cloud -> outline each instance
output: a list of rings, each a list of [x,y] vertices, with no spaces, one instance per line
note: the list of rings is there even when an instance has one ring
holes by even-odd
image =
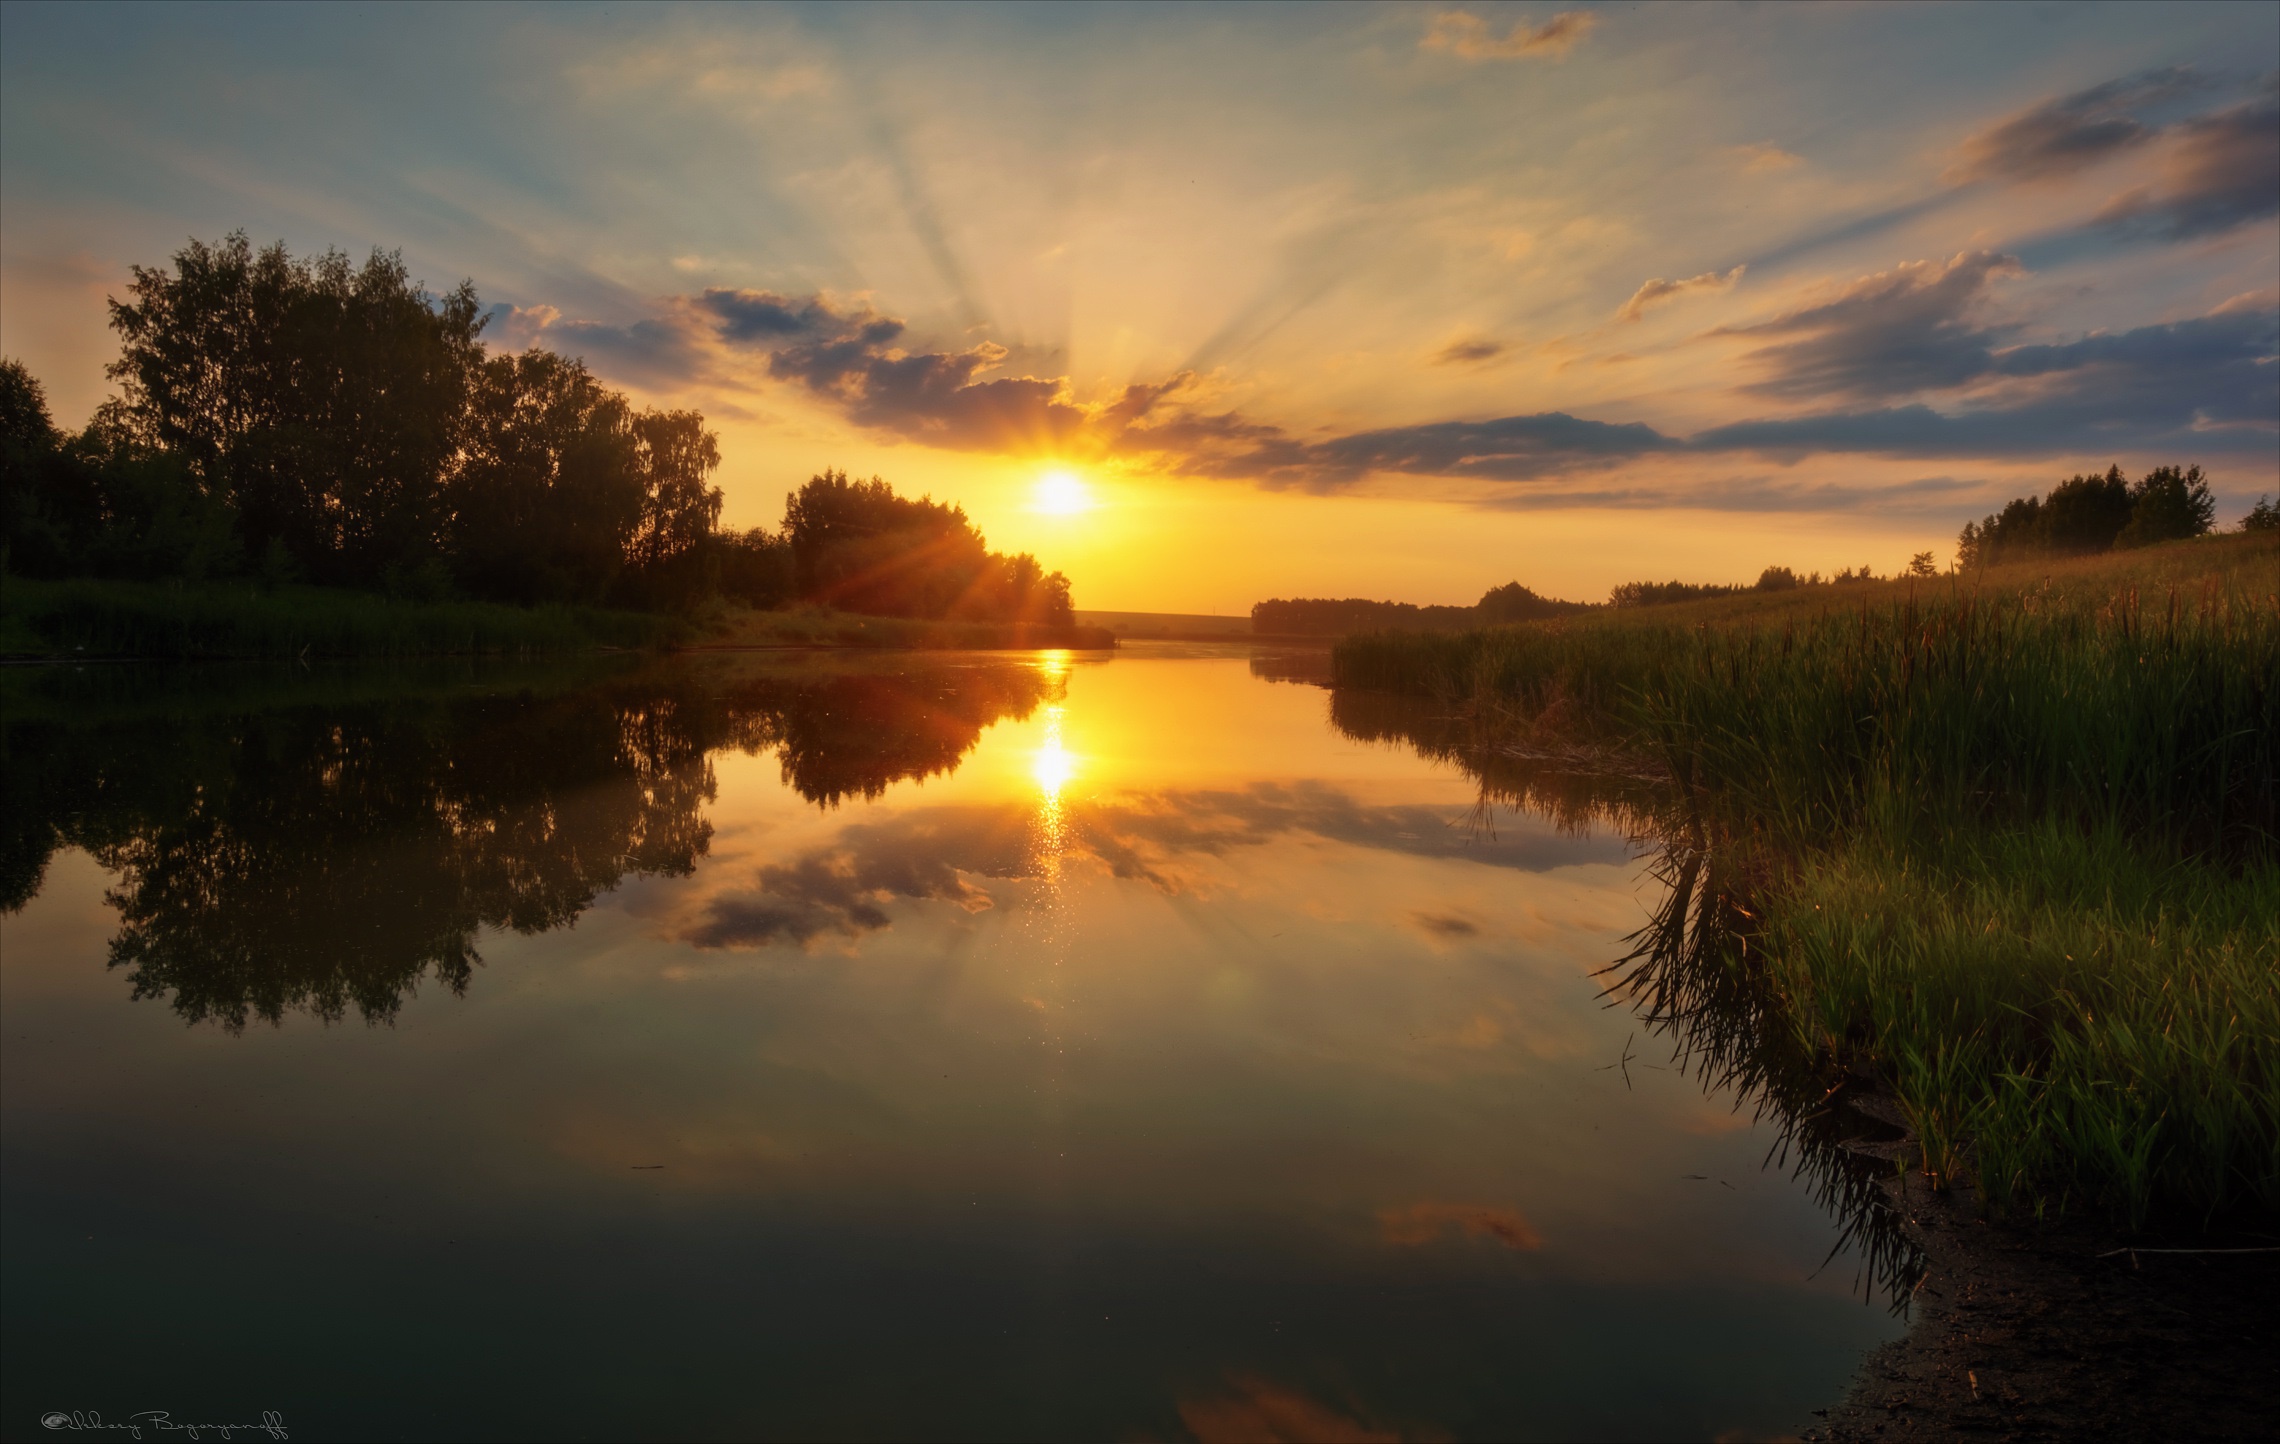
[[[1705,272],[1690,278],[1671,280],[1654,278],[1643,283],[1617,312],[1616,319],[1633,322],[1641,319],[1647,309],[1689,292],[1700,291],[1728,291],[1738,285],[1746,270],[1745,265],[1737,265],[1725,273]]]
[[[679,312],[671,311],[623,325],[564,319],[557,307],[542,305],[525,308],[502,304],[487,308],[484,339],[517,351],[536,345],[586,361],[615,379],[670,388],[687,383],[709,369],[701,331]]]
[[[1530,27],[1525,21],[1516,23],[1502,38],[1493,35],[1485,19],[1464,11],[1449,11],[1435,15],[1420,43],[1421,48],[1451,53],[1467,59],[1542,58],[1561,59],[1590,34],[1597,24],[1597,16],[1581,11],[1560,12],[1541,26]]]
[[[1069,400],[1063,380],[1027,377],[978,379],[1009,357],[1008,349],[988,341],[958,351],[910,350],[901,346],[906,324],[863,305],[839,308],[822,296],[795,298],[771,292],[715,288],[696,298],[694,307],[713,319],[720,339],[734,347],[767,352],[769,374],[839,402],[853,421],[954,450],[1048,450],[1063,447],[1084,433],[1096,413]]]
[[[2094,225],[2173,241],[2217,233],[2280,213],[2280,103],[2268,97],[2179,123],[2164,157],[2158,186],[2131,191],[2108,204],[2096,217]]]
[[[1872,452],[1909,456],[2084,456],[2123,452],[2224,451],[2270,454],[2280,411],[2280,309],[2268,304],[2219,310],[2204,317],[2050,344],[2023,345],[1988,352],[1967,366],[1960,348],[1939,358],[1954,380],[1995,387],[1966,407],[1944,412],[1924,404],[1828,411],[1790,418],[1745,421],[1699,433],[1688,442],[1693,449],[1779,452]]]
[[[1335,1444],[1399,1444],[1404,1436],[1396,1430],[1376,1428],[1355,1415],[1345,1413],[1301,1391],[1257,1377],[1240,1375],[1230,1377],[1227,1390],[1219,1394],[1182,1397],[1176,1404],[1181,1423],[1198,1444],[1256,1444],[1260,1441],[1304,1440]]]
[[[2197,87],[2201,81],[2181,66],[2111,81],[2039,103],[1971,136],[1960,145],[1943,179],[1954,186],[1984,180],[2029,181],[2064,177],[2152,141],[2159,130],[2130,113]]]
[[[1749,359],[1773,374],[1747,389],[1785,397],[1892,396],[1960,385],[1985,372],[1991,350],[2008,328],[1980,321],[1992,282],[2022,273],[2015,257],[1985,251],[1959,254],[1947,262],[1912,262],[1854,281],[1828,301],[1756,325],[1724,328],[1717,335],[1793,337],[1753,352]]]
[[[709,898],[678,935],[696,948],[756,948],[782,943],[801,947],[832,935],[855,937],[890,926],[897,901],[942,901],[974,914],[998,904],[977,879],[1017,880],[1037,876],[1030,808],[1018,804],[1001,807],[966,806],[917,809],[878,822],[850,824],[824,845],[753,871],[747,884]],[[1576,863],[1575,841],[1527,827],[1483,834],[1442,808],[1366,805],[1336,787],[1315,783],[1138,795],[1070,806],[1065,856],[1090,857],[1114,876],[1142,881],[1171,894],[1194,887],[1194,861],[1300,833],[1362,848],[1538,872]],[[1622,843],[1609,839],[1597,860],[1615,862],[1627,856]]]
[[[1503,343],[1486,339],[1469,339],[1450,343],[1434,359],[1436,364],[1474,364],[1488,360],[1502,354],[1506,349]]]
[[[1741,163],[1741,168],[1748,173],[1763,173],[1783,171],[1803,164],[1803,158],[1771,142],[1761,142],[1728,148],[1728,153]]]
[[[1478,1205],[1421,1202],[1403,1207],[1381,1210],[1378,1215],[1381,1236],[1389,1245],[1414,1246],[1432,1243],[1452,1229],[1466,1237],[1495,1242],[1513,1250],[1530,1251],[1541,1248],[1542,1238],[1526,1219],[1515,1210]]]

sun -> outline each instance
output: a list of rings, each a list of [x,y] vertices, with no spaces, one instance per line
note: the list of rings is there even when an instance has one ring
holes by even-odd
[[[1035,484],[1033,503],[1035,510],[1052,515],[1071,515],[1090,510],[1095,503],[1090,489],[1078,475],[1065,469],[1056,469],[1044,473]]]

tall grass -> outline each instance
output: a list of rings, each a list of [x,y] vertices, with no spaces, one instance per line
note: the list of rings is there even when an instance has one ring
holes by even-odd
[[[172,659],[214,658],[383,657],[462,654],[518,654],[574,651],[603,646],[638,648],[665,641],[676,624],[657,616],[584,607],[523,608],[485,603],[412,602],[329,588],[287,587],[264,590],[245,583],[174,584],[87,580],[39,582],[8,577],[0,587],[0,652],[39,656],[124,656]]]
[[[1715,966],[1753,971],[1779,1002],[1762,1021],[1814,1054],[1872,1065],[1899,1097],[1938,1179],[1971,1178],[1991,1208],[2029,1213],[2097,1206],[2128,1226],[2280,1205],[2280,605],[2280,549],[2204,548],[2227,565],[2149,595],[2129,569],[2070,574],[2067,586],[1937,587],[1846,607],[1673,626],[1625,619],[1442,636],[1352,638],[1335,656],[1338,682],[1428,694],[1527,731],[1581,733],[1663,758],[1676,784],[1669,826],[1711,850],[1721,891],[1745,903]]]

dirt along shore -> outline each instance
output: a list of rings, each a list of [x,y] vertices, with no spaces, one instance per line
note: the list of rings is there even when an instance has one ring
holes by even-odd
[[[2091,1225],[2017,1229],[1985,1221],[1967,1197],[1935,1194],[1913,1173],[1889,1185],[1909,1236],[1924,1250],[1930,1268],[1912,1301],[1916,1320],[1909,1334],[1868,1356],[1846,1401],[1818,1414],[1803,1437],[1828,1441],[1948,1439],[2075,1440],[2269,1439],[2280,1426],[2280,1237],[2252,1231],[2169,1241],[2134,1239],[2135,1247]]]

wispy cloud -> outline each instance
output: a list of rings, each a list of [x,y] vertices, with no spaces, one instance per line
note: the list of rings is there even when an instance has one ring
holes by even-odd
[[[1434,358],[1436,364],[1447,365],[1478,364],[1502,355],[1507,349],[1503,343],[1485,338],[1474,338],[1455,341],[1444,347]]]
[[[1588,37],[1597,24],[1597,16],[1581,11],[1561,12],[1537,27],[1520,21],[1499,37],[1482,17],[1463,11],[1448,11],[1435,15],[1419,45],[1424,49],[1449,53],[1468,59],[1564,58],[1574,47]]]
[[[1765,173],[1785,171],[1804,164],[1803,157],[1770,142],[1761,142],[1728,148],[1727,154],[1740,163],[1742,169],[1749,173]]]
[[[2095,220],[2100,225],[2177,241],[2215,233],[2280,213],[2280,102],[2268,97],[2180,123],[2163,161],[2159,185],[2130,192],[2108,204]]]
[[[1985,180],[2045,180],[2069,175],[2150,142],[2159,131],[2133,112],[2199,87],[2203,82],[2186,69],[2177,67],[2110,81],[2043,102],[2008,117],[1966,139],[1942,179],[1953,185]]]
[[[1739,284],[1746,270],[1745,265],[1737,265],[1725,272],[1705,272],[1689,278],[1668,280],[1656,277],[1643,283],[1616,313],[1616,319],[1627,322],[1639,321],[1649,308],[1691,292],[1729,291]]]
[[[1772,374],[1749,389],[1766,394],[1797,398],[1901,395],[1960,385],[1985,371],[1991,349],[2007,328],[1981,319],[1994,281],[2021,274],[2016,258],[1992,252],[1960,254],[1945,262],[1913,262],[1848,283],[1831,299],[1753,325],[1724,328],[1720,334],[1790,338],[1751,353],[1751,360]]]

